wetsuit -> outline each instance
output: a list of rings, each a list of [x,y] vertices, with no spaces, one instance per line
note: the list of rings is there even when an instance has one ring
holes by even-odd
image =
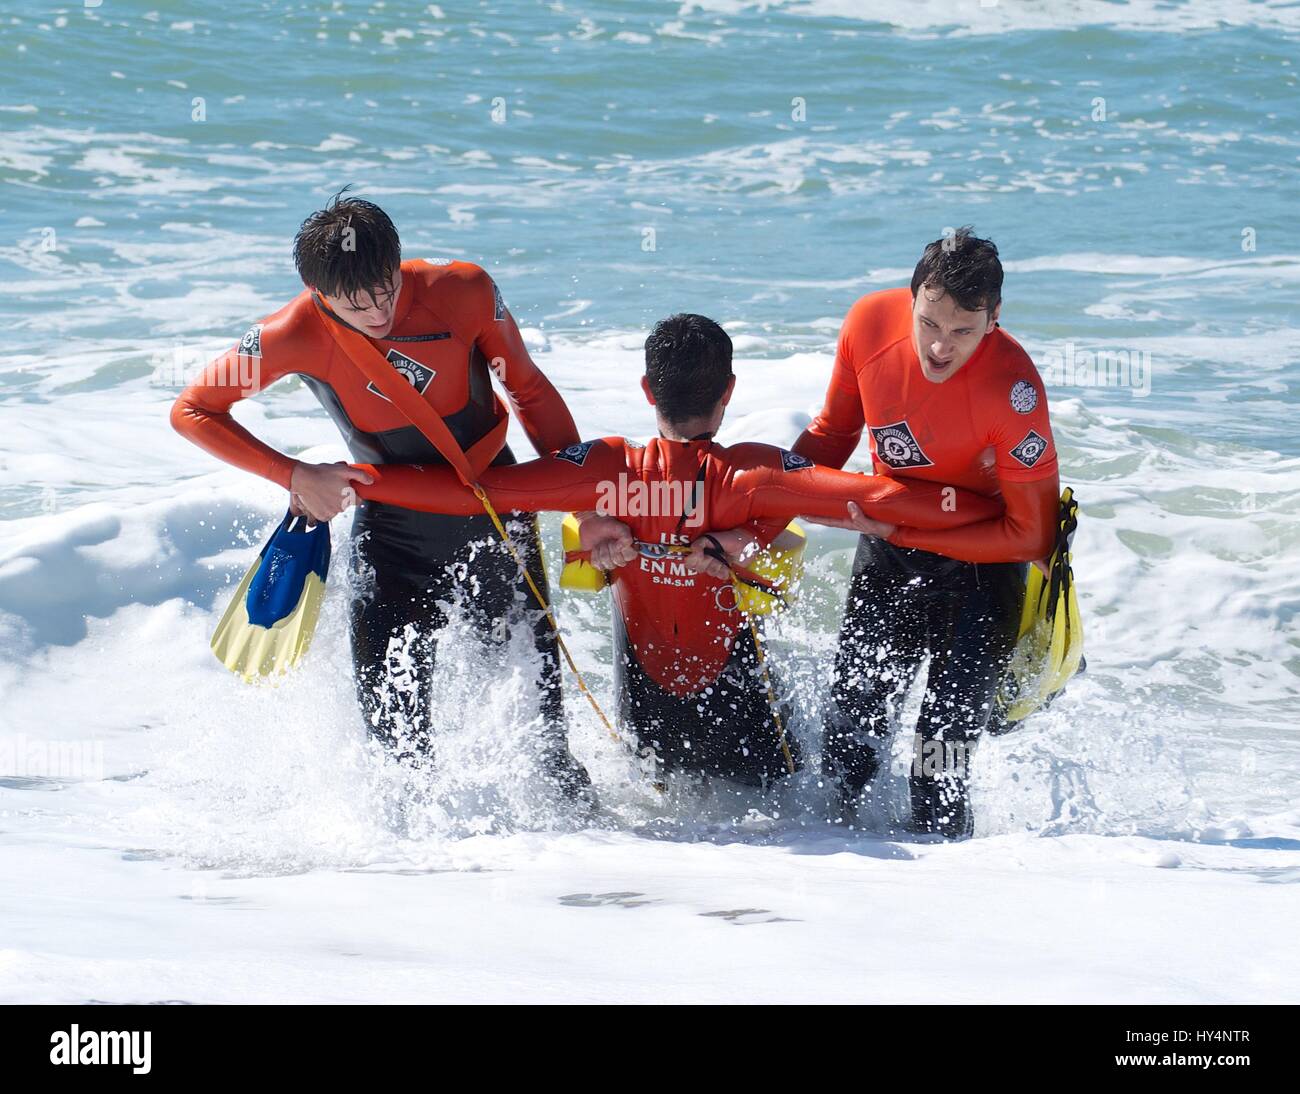
[[[481,509],[447,517],[375,501],[359,506],[353,522],[353,557],[359,582],[351,616],[351,638],[358,697],[370,732],[406,757],[430,753],[430,679],[437,632],[445,625],[444,604],[461,600],[481,623],[485,637],[507,637],[496,622],[516,614],[533,628],[544,666],[539,682],[550,765],[565,780],[574,772],[564,739],[559,670],[553,636],[532,603],[516,567]],[[576,442],[574,421],[558,393],[532,361],[490,275],[468,262],[431,263],[418,260],[401,263],[402,282],[389,335],[371,342],[440,415],[476,470],[515,462],[504,440],[510,414],[493,389],[490,373],[496,373],[531,443],[542,453]],[[343,323],[318,296],[307,291],[250,330],[236,347],[212,363],[175,403],[171,421],[182,434],[220,458],[288,488],[296,461],[268,447],[237,424],[229,413],[233,404],[289,374],[299,375],[338,425],[355,460],[372,464],[446,464],[441,455],[340,350],[327,325]],[[519,539],[536,580],[546,590],[533,517],[525,515],[528,527]]]
[[[790,452],[758,443],[724,447],[705,439],[687,442],[656,439],[644,446],[617,437],[568,446],[543,459],[485,471],[478,480],[499,510],[598,511],[626,522],[640,546],[641,558],[612,572],[620,718],[664,765],[758,784],[786,772],[766,691],[755,659],[753,642],[729,582],[689,571],[670,548],[686,546],[712,528],[729,528],[757,519],[843,516],[848,499],[857,501],[874,517],[918,528],[943,529],[959,523],[992,519],[1002,511],[1000,501],[937,484],[912,483],[821,468]],[[413,508],[452,513],[470,513],[480,504],[450,469],[368,467],[376,482],[357,488],[362,497]]]
[[[1006,509],[998,518],[942,530],[900,529],[886,541],[863,536],[857,553],[839,643],[832,707],[826,726],[824,761],[848,798],[855,798],[878,770],[877,747],[889,730],[891,709],[930,657],[914,762],[909,770],[913,826],[958,837],[972,831],[967,789],[969,751],[987,724],[1015,636],[1023,590],[1024,564],[1049,554],[1059,495],[1058,466],[1043,384],[1027,353],[998,326],[985,337],[967,363],[943,384],[924,377],[912,337],[912,297],[907,288],[869,294],[854,304],[843,325],[824,407],[793,450],[828,466],[842,467],[867,430],[875,473],[898,478],[950,483],[1003,501]]]

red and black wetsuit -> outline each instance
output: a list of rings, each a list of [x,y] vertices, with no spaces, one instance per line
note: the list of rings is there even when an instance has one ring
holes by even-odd
[[[1023,593],[1024,563],[1048,555],[1058,510],[1058,466],[1043,383],[1026,352],[999,327],[987,334],[963,368],[942,384],[925,378],[914,344],[911,292],[906,288],[870,294],[856,302],[844,322],[824,407],[793,449],[821,463],[842,467],[867,430],[875,473],[908,480],[950,483],[1003,501],[1005,508],[995,519],[942,530],[901,529],[886,542],[864,536],[860,541],[840,637],[832,713],[826,725],[825,759],[852,795],[870,780],[877,767],[873,740],[888,734],[891,701],[908,687],[928,655],[928,681],[918,728],[923,743],[940,740],[966,747],[985,729],[1016,632]],[[970,831],[964,766],[936,777],[920,763],[911,776],[913,821],[921,829],[959,835]]]
[[[482,509],[451,517],[375,502],[360,506],[353,523],[354,560],[363,584],[353,604],[351,634],[358,695],[371,732],[406,754],[427,752],[430,717],[428,688],[436,634],[447,622],[441,605],[474,588],[463,600],[484,623],[483,634],[500,634],[490,623],[507,617],[529,595]],[[435,264],[418,260],[401,263],[402,282],[389,335],[371,342],[438,412],[476,470],[515,462],[504,441],[509,411],[494,391],[490,375],[495,372],[529,438],[539,452],[561,448],[578,440],[573,419],[558,393],[532,361],[490,275],[466,261]],[[183,435],[223,460],[289,488],[295,461],[251,436],[229,414],[233,404],[289,374],[299,375],[339,426],[355,461],[373,464],[445,463],[434,447],[354,366],[331,335],[327,324],[343,323],[318,297],[306,291],[249,331],[237,346],[212,363],[175,403],[171,421]],[[550,746],[557,754],[564,745],[560,681],[553,637],[540,613],[531,619],[546,668],[540,684]],[[536,580],[545,588],[533,519],[531,533],[521,537]],[[412,679],[403,654],[410,652],[419,670]]]
[[[670,548],[683,547],[710,530],[730,528],[754,520],[804,516],[843,517],[848,499],[859,502],[870,515],[918,529],[947,529],[959,523],[993,519],[1001,513],[1000,501],[937,484],[912,483],[821,468],[790,452],[759,443],[724,447],[707,440],[675,441],[658,438],[643,446],[617,437],[568,446],[541,460],[484,471],[479,480],[498,510],[600,511],[626,522],[641,545],[641,558],[612,572],[620,717],[668,768],[686,768],[756,783],[784,772],[766,689],[755,677],[752,641],[729,582],[690,572]],[[363,498],[438,512],[470,513],[481,505],[450,468],[368,467],[376,482],[357,488]]]

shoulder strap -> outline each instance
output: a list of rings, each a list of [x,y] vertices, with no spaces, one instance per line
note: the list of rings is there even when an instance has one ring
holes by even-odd
[[[464,484],[473,485],[477,477],[466,456],[441,417],[390,364],[362,334],[321,315],[321,320],[344,354],[425,437],[449,463]]]

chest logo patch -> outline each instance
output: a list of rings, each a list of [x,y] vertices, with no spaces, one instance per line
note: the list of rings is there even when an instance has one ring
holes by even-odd
[[[574,444],[556,452],[555,457],[580,467],[584,465],[590,451],[596,442],[592,441]]]
[[[1015,411],[1020,414],[1028,414],[1036,409],[1039,399],[1037,390],[1029,381],[1019,380],[1012,388],[1010,392],[1010,404]]]
[[[803,456],[784,449],[780,450],[783,471],[787,472],[797,470],[809,468],[814,466],[814,462]]]
[[[1048,449],[1048,440],[1031,429],[1025,437],[1009,452],[1018,462],[1028,468],[1032,468],[1042,457]]]
[[[423,395],[436,375],[436,371],[394,349],[390,349],[386,354],[386,358],[397,373],[405,379],[419,393]],[[366,390],[384,400],[389,401],[372,381]]]
[[[888,466],[895,468],[912,468],[933,466],[933,462],[926,455],[907,424],[904,420],[890,425],[869,427],[874,441],[877,457]]]

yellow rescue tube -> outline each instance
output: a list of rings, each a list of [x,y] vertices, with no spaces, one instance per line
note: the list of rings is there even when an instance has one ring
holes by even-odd
[[[769,547],[741,569],[734,584],[738,610],[748,615],[766,615],[790,604],[803,571],[803,558],[807,534],[797,522],[792,522]],[[562,544],[566,561],[561,573],[560,584],[562,588],[587,592],[598,592],[608,585],[608,575],[588,561],[572,556],[581,551],[579,524],[575,514],[566,514],[562,522]],[[745,574],[751,575],[757,580],[745,581]]]
[[[803,557],[806,544],[806,533],[798,523],[792,521],[768,548],[755,557],[747,566],[747,570],[767,583],[769,589],[747,581],[739,574],[735,586],[738,609],[745,614],[758,616],[771,614],[790,605],[803,572]]]
[[[566,562],[561,573],[560,584],[562,588],[590,592],[597,592],[606,587],[608,579],[606,572],[592,565],[589,561],[578,559],[569,560],[572,553],[581,551],[579,523],[575,514],[569,513],[562,520],[562,546]]]

